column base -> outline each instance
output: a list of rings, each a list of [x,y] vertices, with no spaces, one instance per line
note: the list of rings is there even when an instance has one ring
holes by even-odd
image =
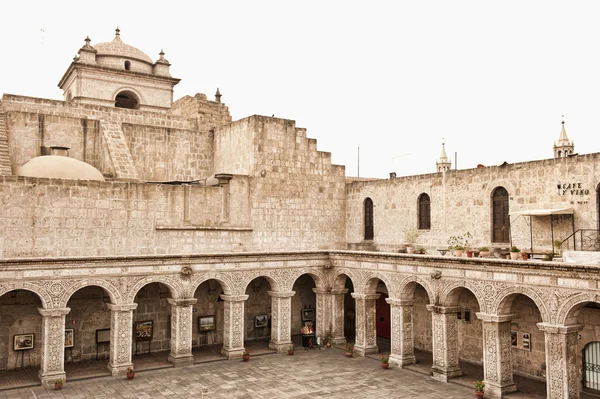
[[[191,365],[193,365],[195,360],[193,355],[188,355],[176,357],[170,354],[168,358],[168,361],[172,363],[174,367],[183,367]]]
[[[60,380],[59,379],[63,381],[63,383],[66,382],[66,374],[63,370],[63,372],[52,372],[42,375],[41,370],[38,373],[38,377],[40,380],[42,386],[49,387],[54,387],[56,380]]]
[[[416,363],[416,358],[414,355],[410,356],[406,356],[402,357],[403,356],[391,354],[389,357],[389,363],[393,365],[395,365],[401,368],[405,367],[406,366],[411,365]]]
[[[517,391],[517,385],[513,382],[503,385],[498,385],[485,381],[485,396],[491,398],[502,398],[505,394],[512,393]]]
[[[457,377],[462,376],[462,372],[459,368],[450,370],[443,370],[435,368],[432,367],[431,372],[431,377],[436,380],[443,382],[447,382],[451,379]]]
[[[354,349],[354,354],[358,355],[363,357],[370,354],[375,354],[379,353],[379,347],[375,345],[376,346],[365,347],[355,346]]]
[[[240,348],[230,349],[222,348],[221,353],[221,354],[225,356],[230,360],[234,359],[238,360],[241,359],[244,348]]]
[[[125,376],[127,373],[127,369],[134,366],[133,363],[124,364],[116,365],[109,363],[107,366],[108,370],[110,370],[112,376]]]
[[[287,353],[288,349],[292,344],[292,340],[285,342],[277,342],[279,343],[274,342],[270,342],[269,344],[269,348],[275,350],[279,353]]]

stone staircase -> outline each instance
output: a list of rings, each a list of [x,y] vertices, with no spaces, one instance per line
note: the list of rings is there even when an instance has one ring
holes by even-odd
[[[0,103],[0,175],[12,175],[12,170],[11,170],[9,153],[7,128],[5,115],[3,109],[1,101]]]
[[[102,137],[107,149],[109,158],[114,171],[114,175],[117,180],[132,181],[139,181],[134,162],[130,152],[120,123],[105,120],[101,120],[102,132]]]

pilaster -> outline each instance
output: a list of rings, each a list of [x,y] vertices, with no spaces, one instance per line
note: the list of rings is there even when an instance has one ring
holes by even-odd
[[[244,321],[245,317],[244,312],[245,301],[248,299],[249,295],[236,295],[236,296],[221,294],[221,297],[224,301],[224,328],[223,347],[221,353],[231,359],[238,357],[240,357],[244,349],[244,334],[245,326]]]
[[[193,328],[192,321],[192,306],[197,302],[197,298],[179,299],[175,299],[167,298],[168,303],[171,304],[171,351],[168,359],[175,367],[191,365],[195,362],[192,352],[192,332]]]
[[[427,308],[432,314],[433,346],[433,363],[431,375],[434,379],[445,382],[454,377],[462,375],[458,361],[458,336],[457,313],[462,309],[459,307],[445,307],[433,305],[426,305]]]
[[[43,344],[41,358],[41,366],[38,375],[42,385],[49,386],[53,386],[55,381],[58,379],[66,380],[66,374],[64,370],[64,344],[65,316],[70,312],[70,308],[49,309],[37,308],[42,317],[42,328]]]
[[[348,291],[348,289],[340,289],[336,290],[331,290],[331,310],[332,312],[330,320],[331,320],[331,331],[334,344],[342,344],[346,341],[344,334],[344,301],[345,295]],[[326,328],[329,329],[329,326]]]
[[[513,377],[511,357],[511,322],[513,315],[496,315],[492,314],[476,313],[476,316],[482,321],[483,339],[484,375],[485,388],[486,396],[492,398],[500,398],[509,393],[517,391],[517,387],[513,381]]]
[[[268,293],[271,297],[271,306],[272,310],[271,321],[271,339],[269,344],[269,348],[277,350],[277,352],[286,352],[291,343],[291,297],[295,296],[295,291],[288,291],[284,292],[280,291],[268,291]]]
[[[556,399],[561,398],[576,399],[580,397],[580,391],[579,368],[580,367],[578,343],[578,333],[585,327],[582,325],[573,325],[569,326],[555,325],[551,325],[544,323],[538,323],[538,328],[545,332],[545,351],[547,368],[546,372],[547,392],[547,399]]]
[[[110,351],[110,359],[107,367],[111,372],[113,376],[122,375],[126,374],[127,368],[133,366],[131,358],[132,348],[133,312],[137,307],[137,303],[116,305],[112,304],[106,304],[111,311]]]
[[[364,356],[368,354],[379,352],[376,340],[376,306],[375,308],[376,300],[379,298],[380,294],[365,294],[351,293],[352,297],[355,299],[356,305],[356,338],[354,350],[357,355]]]
[[[403,300],[392,298],[386,298],[386,302],[390,305],[391,317],[391,352],[389,358],[389,363],[402,367],[415,363],[416,359],[414,353],[413,318],[414,300]]]

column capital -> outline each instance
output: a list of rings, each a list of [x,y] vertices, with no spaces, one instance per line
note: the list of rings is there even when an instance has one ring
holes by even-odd
[[[426,305],[427,310],[434,313],[444,314],[457,313],[461,311],[462,309],[461,307],[457,306],[446,307],[437,305],[433,305],[429,304],[431,305]]]
[[[272,297],[283,298],[291,297],[294,296],[296,292],[294,291],[274,291],[270,290],[266,292]]]
[[[481,312],[477,312],[475,313],[477,317],[477,318],[485,322],[499,323],[504,322],[511,321],[515,315],[513,314],[505,314],[501,315],[493,314],[488,314]]]
[[[132,311],[136,309],[138,305],[137,303],[125,304],[115,304],[107,303],[107,307],[112,311],[122,311],[120,312]]]
[[[538,328],[542,331],[549,333],[558,334],[566,334],[578,332],[584,329],[584,325],[578,324],[566,326],[562,325],[554,325],[546,323],[537,323]]]
[[[413,306],[414,304],[414,300],[410,300],[394,298],[386,298],[385,300],[389,305],[394,306]]]
[[[183,298],[179,299],[167,298],[167,302],[173,306],[179,306],[184,307],[193,305],[197,303],[198,299],[196,298]]]
[[[225,184],[229,184],[229,182],[233,177],[233,175],[231,174],[222,173],[218,174],[215,174],[214,177],[218,180],[218,184],[221,186]]]
[[[229,302],[242,302],[248,299],[249,297],[249,295],[229,295],[221,294],[220,296],[224,301]]]
[[[71,309],[67,307],[68,308],[52,308],[48,309],[42,308],[38,308],[39,313],[43,316],[46,317],[57,317],[62,316],[68,314],[71,310]]]
[[[331,292],[332,295],[344,295],[350,290],[346,289],[332,289]]]
[[[370,300],[374,300],[379,298],[380,296],[380,294],[369,294],[355,293],[351,293],[351,296],[355,299]]]

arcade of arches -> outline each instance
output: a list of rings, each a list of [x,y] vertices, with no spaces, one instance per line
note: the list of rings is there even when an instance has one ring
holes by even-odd
[[[14,349],[15,337],[33,335],[36,341],[29,352],[31,364],[38,365],[42,384],[69,376],[64,372],[65,344],[69,347],[69,358],[75,362],[96,358],[107,359],[107,366],[115,376],[132,365],[132,355],[140,351],[169,351],[169,361],[178,367],[194,363],[193,348],[201,344],[202,335],[198,318],[213,316],[212,342],[222,345],[222,354],[230,359],[239,357],[247,340],[268,339],[271,348],[283,353],[302,328],[301,309],[316,308],[316,336],[331,335],[337,344],[354,340],[357,355],[378,353],[377,336],[389,337],[391,344],[390,362],[401,367],[415,363],[415,349],[431,353],[431,377],[444,381],[460,375],[459,360],[482,365],[488,398],[516,390],[513,373],[547,381],[548,398],[578,397],[583,385],[597,390],[599,381],[592,367],[585,367],[596,361],[600,327],[600,300],[597,294],[598,275],[587,266],[569,266],[573,270],[558,270],[542,262],[529,262],[527,269],[508,260],[437,257],[339,251],[325,252],[220,255],[106,258],[91,265],[82,259],[64,260],[59,274],[45,272],[55,266],[43,259],[28,262],[26,273],[5,261],[2,265],[3,275],[20,273],[20,278],[0,283],[0,368],[13,369],[21,352]],[[137,326],[152,321],[152,331],[143,337]],[[268,327],[254,322],[260,315],[269,315]],[[98,331],[106,331],[110,339],[97,343]],[[72,342],[65,342],[65,329],[72,331]]]

